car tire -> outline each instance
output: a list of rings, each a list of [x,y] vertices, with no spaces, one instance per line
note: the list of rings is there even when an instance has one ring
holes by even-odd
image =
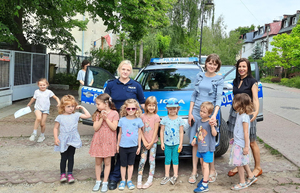
[[[220,142],[218,146],[216,147],[215,152],[215,157],[219,157],[226,153],[229,147],[229,138],[228,131],[227,127],[228,127],[224,119],[223,118],[220,126]]]

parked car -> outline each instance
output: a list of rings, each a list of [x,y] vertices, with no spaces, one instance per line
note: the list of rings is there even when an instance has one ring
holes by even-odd
[[[135,80],[139,82],[143,88],[145,97],[152,96],[156,96],[158,103],[158,114],[161,118],[167,115],[166,103],[167,99],[174,97],[179,100],[180,107],[179,116],[181,116],[185,122],[184,130],[183,149],[180,154],[180,157],[192,157],[192,148],[189,142],[189,137],[190,127],[188,124],[188,115],[191,97],[194,87],[197,73],[203,70],[199,63],[198,58],[191,57],[189,58],[152,58],[149,65],[141,69],[135,78]],[[216,147],[215,156],[221,156],[226,153],[229,146],[229,139],[226,128],[228,118],[233,96],[232,91],[233,88],[232,83],[235,76],[235,66],[222,66],[219,73],[224,74],[224,85],[222,106],[217,118],[218,121],[216,141]],[[102,94],[105,88],[107,80],[116,78],[106,70],[92,66],[87,68],[93,72],[94,80],[94,84],[91,86],[84,86],[82,89],[82,105],[88,109],[92,114],[96,109],[94,99],[100,94]],[[261,121],[263,120],[262,107],[262,86],[259,81],[259,89],[260,111],[257,120]],[[251,63],[254,75],[258,81],[259,79],[258,67],[256,63]],[[151,89],[149,83],[152,81],[156,81],[159,83],[159,87],[155,89]],[[164,156],[163,152],[158,145],[157,152],[157,157]],[[92,121],[90,120],[83,120],[84,124],[92,125]],[[86,76],[86,80],[88,80],[88,76]]]

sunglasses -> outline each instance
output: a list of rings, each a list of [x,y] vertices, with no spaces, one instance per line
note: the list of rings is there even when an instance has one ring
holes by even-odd
[[[126,108],[127,111],[131,111],[129,110],[135,111],[137,109],[135,108]]]

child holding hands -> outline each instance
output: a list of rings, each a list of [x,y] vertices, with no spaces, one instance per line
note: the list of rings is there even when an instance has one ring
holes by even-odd
[[[246,188],[254,183],[258,180],[255,176],[251,171],[249,166],[250,154],[249,150],[250,142],[249,138],[250,126],[250,119],[249,115],[253,112],[254,108],[253,104],[249,95],[245,93],[235,94],[233,101],[233,108],[237,113],[236,121],[234,129],[234,138],[230,141],[233,145],[231,150],[229,164],[234,165],[232,166],[237,166],[238,170],[239,177],[240,183],[234,186],[230,188],[233,190],[240,190]],[[244,170],[246,170],[248,178],[246,183],[244,175]]]
[[[31,106],[31,104],[35,101],[36,101],[34,106],[35,110],[34,111],[36,116],[36,120],[35,120],[33,133],[31,135],[29,139],[30,141],[34,141],[37,135],[37,130],[40,125],[41,128],[41,133],[39,137],[38,138],[37,142],[43,142],[45,139],[44,133],[45,133],[46,120],[48,115],[49,115],[50,105],[50,98],[53,97],[57,102],[57,106],[60,106],[60,102],[58,97],[50,90],[46,89],[49,85],[48,81],[44,78],[41,78],[37,83],[39,89],[36,90],[33,97],[27,105],[27,106]]]
[[[105,168],[104,171],[104,177],[102,185],[101,192],[105,192],[108,191],[108,179],[110,171],[111,165],[111,157],[115,155],[116,151],[116,145],[117,141],[116,139],[117,133],[116,129],[118,124],[119,116],[111,97],[105,93],[97,96],[95,100],[97,109],[93,116],[93,127],[95,131],[91,144],[90,148],[89,153],[91,157],[95,157],[95,165],[96,183],[94,187],[93,186],[93,191],[99,191],[101,184],[101,172],[102,162],[104,161]]]
[[[139,118],[142,113],[138,102],[134,99],[127,99],[121,107],[120,114],[122,118],[119,121],[118,127],[120,127],[119,131],[117,147],[117,151],[120,155],[121,167],[121,181],[119,185],[119,190],[124,190],[126,182],[125,180],[126,172],[126,168],[128,165],[127,172],[127,185],[128,189],[133,190],[135,187],[131,181],[132,175],[134,168],[135,157],[140,153],[141,145],[141,129],[144,125],[141,118]]]
[[[90,113],[82,106],[77,104],[76,100],[75,100],[74,96],[70,95],[66,95],[62,97],[58,111],[59,115],[56,117],[53,131],[54,135],[54,142],[55,144],[54,151],[59,151],[61,154],[60,170],[61,172],[60,182],[64,182],[68,180],[68,183],[73,183],[74,179],[72,174],[74,163],[74,156],[76,148],[81,148],[82,144],[78,130],[78,124],[79,118],[86,119],[91,117]],[[75,109],[83,109],[84,114],[75,111]],[[68,172],[66,177],[66,163],[68,160]],[[58,137],[58,131],[60,132]]]
[[[158,134],[157,136],[160,119],[157,113],[158,109],[156,97],[155,96],[152,96],[148,97],[145,103],[145,113],[141,115],[141,118],[144,124],[141,135],[143,144],[141,151],[141,156],[139,164],[138,173],[138,175],[137,188],[141,188],[146,189],[152,185],[153,178],[155,170],[155,159],[157,146],[158,136]],[[142,178],[144,167],[147,159],[148,149],[149,151],[149,166],[150,164],[149,176],[147,181],[143,186],[142,183]]]
[[[210,102],[203,102],[200,107],[200,115],[201,119],[200,121],[195,123],[196,125],[197,131],[191,144],[193,146],[198,143],[197,157],[200,158],[201,167],[202,169],[202,173],[203,177],[197,185],[197,188],[193,191],[197,193],[200,192],[205,192],[209,190],[208,188],[209,174],[209,163],[212,163],[214,158],[215,144],[215,137],[217,134],[217,132],[214,125],[209,123],[210,117],[214,109],[214,105]]]
[[[161,121],[160,140],[161,138],[161,149],[164,150],[165,156],[165,177],[162,179],[161,184],[162,185],[166,184],[169,180],[173,185],[176,183],[178,176],[179,154],[182,149],[183,139],[183,132],[184,122],[182,118],[178,116],[179,106],[178,100],[175,98],[170,98],[169,100],[168,98],[166,105],[168,113],[168,116],[164,117]],[[169,175],[171,160],[173,164],[173,168],[174,176],[170,178]]]

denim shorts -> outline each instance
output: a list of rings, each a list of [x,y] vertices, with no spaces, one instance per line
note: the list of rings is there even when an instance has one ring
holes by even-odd
[[[203,153],[197,152],[197,157],[199,158],[203,158],[203,161],[207,163],[212,163],[213,161],[214,156],[214,152],[213,152],[207,151],[209,152],[201,152]]]
[[[40,111],[44,114],[48,114],[49,116],[49,113],[50,115],[49,110],[38,110]],[[34,112],[37,110],[36,108]]]

